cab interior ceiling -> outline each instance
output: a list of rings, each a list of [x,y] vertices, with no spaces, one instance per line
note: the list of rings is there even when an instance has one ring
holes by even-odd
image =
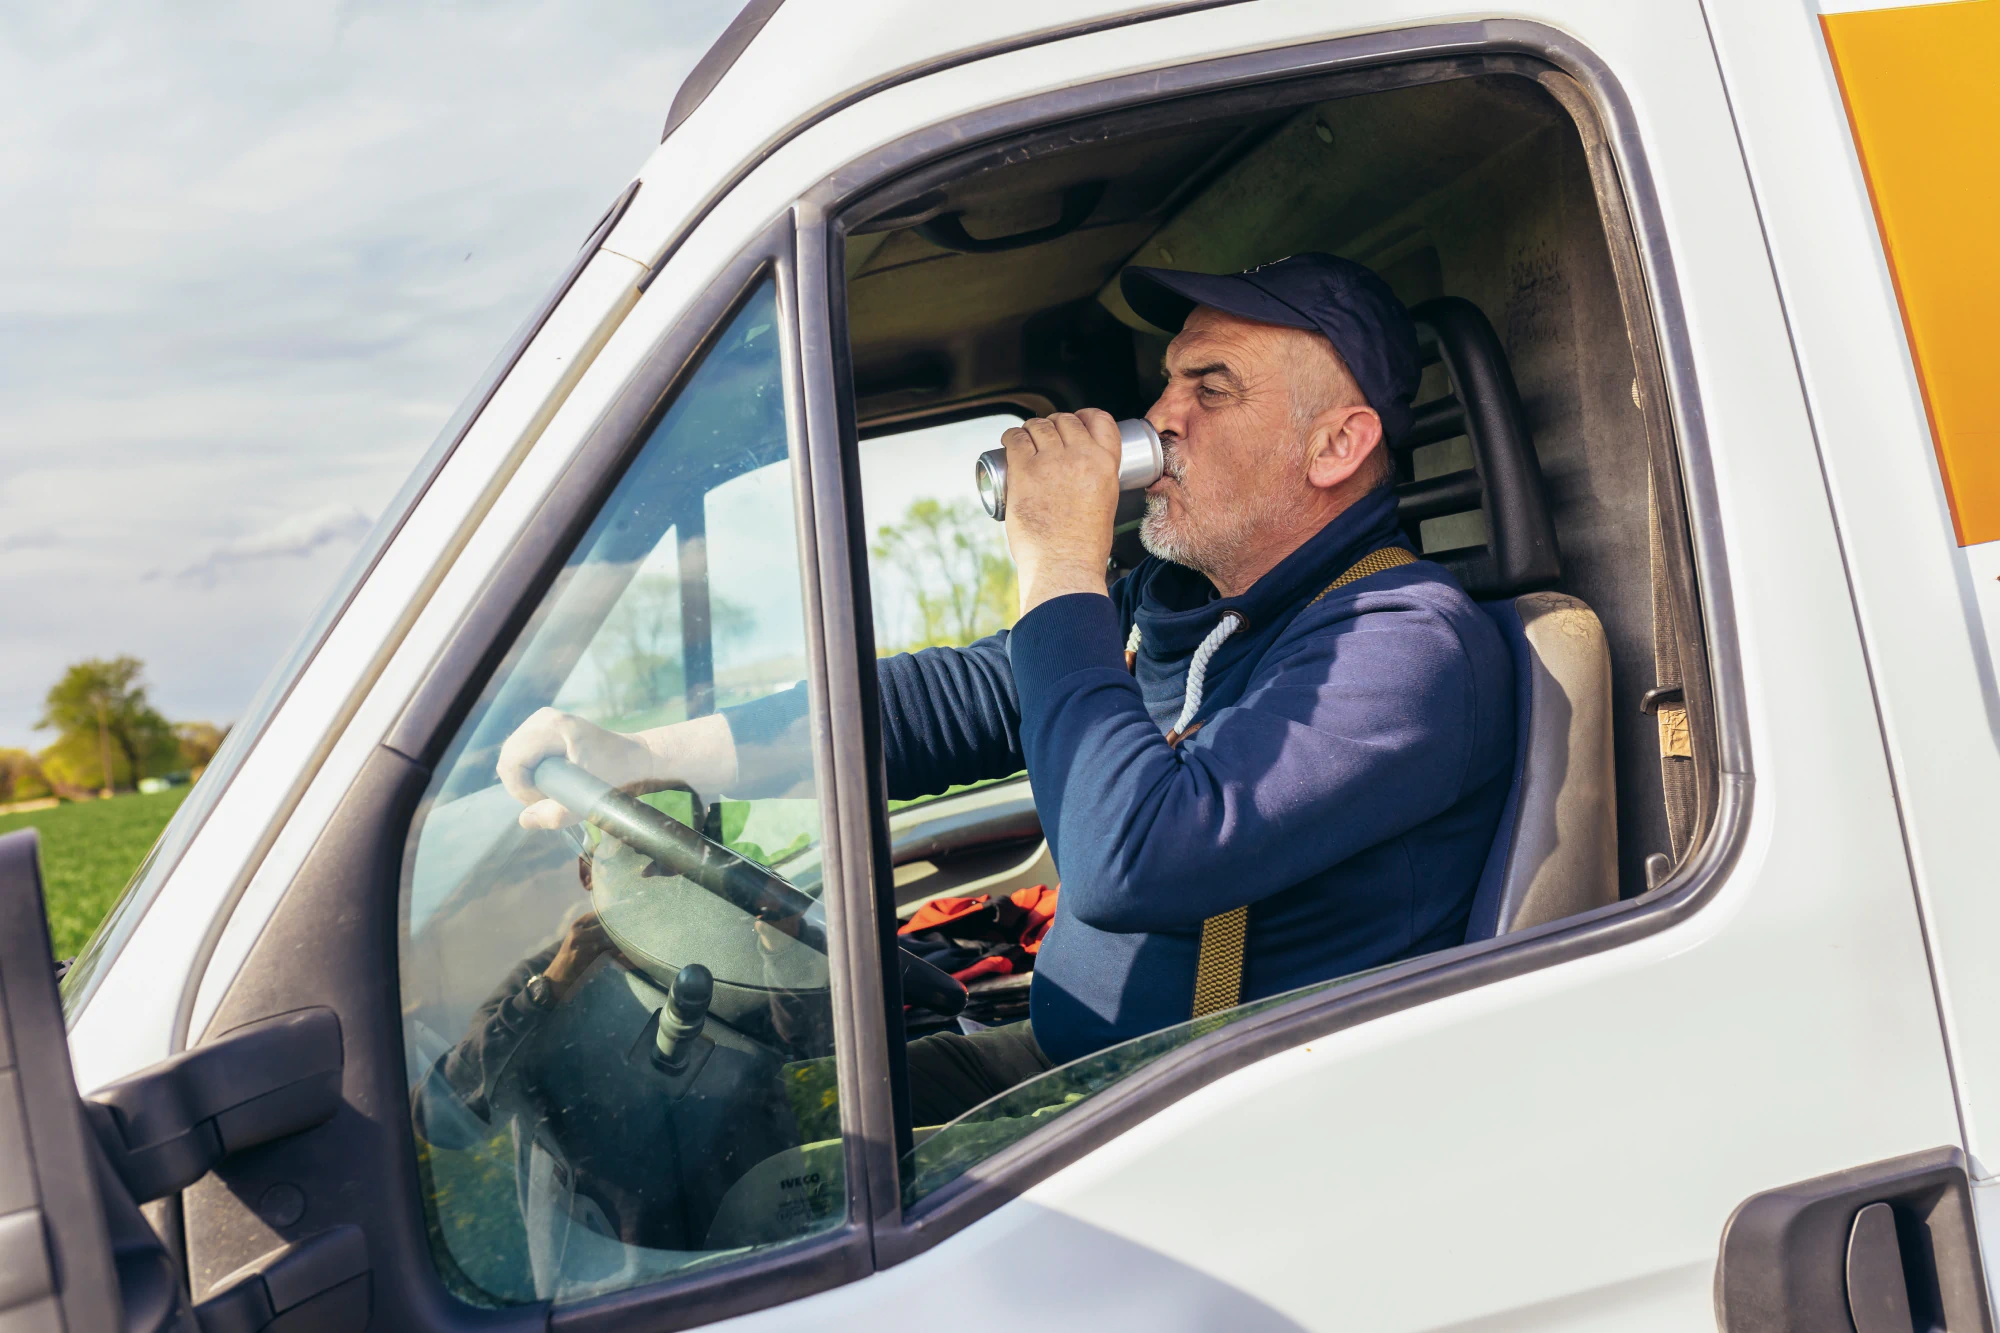
[[[1450,76],[1310,102],[1237,97],[1221,115],[1209,104],[1181,121],[1120,132],[1049,131],[1032,145],[1011,144],[879,190],[843,215],[849,348],[858,423],[863,437],[1012,404],[1033,411],[1099,406],[1119,416],[1141,415],[1159,391],[1166,337],[1136,318],[1118,295],[1117,276],[1128,263],[1225,273],[1317,248],[1369,263],[1409,305],[1447,295],[1470,299],[1494,326],[1519,387],[1561,548],[1560,590],[1584,599],[1603,621],[1612,657],[1620,877],[1624,897],[1644,891],[1646,856],[1672,852],[1662,792],[1657,721],[1639,707],[1656,678],[1646,422],[1639,407],[1640,382],[1586,150],[1572,114],[1533,76],[1453,70]],[[1417,480],[1472,466],[1470,448],[1462,438],[1419,448],[1410,461]],[[1421,540],[1432,551],[1483,541],[1483,531],[1449,528],[1477,512],[1427,523]],[[1443,366],[1429,367],[1419,402],[1445,392]]]

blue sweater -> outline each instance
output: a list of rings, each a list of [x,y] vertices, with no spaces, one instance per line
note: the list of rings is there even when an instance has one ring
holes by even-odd
[[[1036,1040],[1059,1063],[1189,1018],[1201,923],[1210,916],[1250,904],[1243,999],[1255,999],[1460,943],[1511,776],[1514,741],[1513,671],[1503,639],[1445,569],[1420,560],[1313,599],[1364,554],[1400,544],[1393,494],[1383,488],[1352,506],[1239,597],[1221,599],[1202,575],[1150,558],[1104,596],[1079,593],[1046,601],[1006,631],[961,650],[934,648],[879,664],[891,797],[912,797],[1026,768],[1062,883],[1056,920],[1039,954],[1030,1004]],[[1181,710],[1190,655],[1228,609],[1248,618],[1209,663],[1198,730],[1175,748],[1164,737]],[[739,746],[774,740],[798,704],[774,699],[730,711]],[[1135,675],[1124,669],[1123,646],[1135,617],[1143,636]]]

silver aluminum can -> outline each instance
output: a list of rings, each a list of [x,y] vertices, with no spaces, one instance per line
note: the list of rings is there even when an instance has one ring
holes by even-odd
[[[1145,419],[1127,419],[1116,422],[1120,435],[1121,452],[1118,484],[1121,492],[1143,490],[1159,479],[1164,469],[1163,447],[1157,431]],[[975,478],[980,498],[989,515],[996,520],[1003,520],[1006,512],[1006,454],[1003,447],[983,452],[976,461]]]

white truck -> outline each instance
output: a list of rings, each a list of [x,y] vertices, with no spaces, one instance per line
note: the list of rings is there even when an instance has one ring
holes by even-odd
[[[2000,1217],[2000,744],[2000,445],[1991,404],[2000,302],[2000,0],[1541,0],[1476,12],[1424,0],[1020,0],[1007,6],[752,0],[675,96],[663,141],[451,423],[82,956],[52,981],[29,834],[1,842],[0,1328],[352,1331],[778,1329],[1989,1330]],[[1522,721],[1515,787],[1463,945],[1191,1021],[1054,1070],[946,1125],[912,1124],[901,1057],[909,1033],[1019,1017],[1023,977],[959,982],[898,951],[899,925],[940,896],[1004,898],[1056,880],[1025,778],[891,808],[873,664],[879,651],[979,630],[996,612],[983,555],[942,602],[875,531],[971,498],[971,462],[1010,418],[1090,405],[1134,417],[1150,402],[1163,340],[1117,294],[1127,264],[1228,272],[1310,248],[1367,262],[1412,306],[1432,362],[1395,478],[1405,529],[1511,629]],[[499,742],[547,705],[629,732],[756,700],[804,682],[808,765],[776,796],[628,795],[568,771],[584,829],[524,830],[494,771]]]

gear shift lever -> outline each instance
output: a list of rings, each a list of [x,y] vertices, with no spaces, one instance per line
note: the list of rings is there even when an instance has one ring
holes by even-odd
[[[684,1070],[702,1031],[713,996],[713,978],[710,970],[699,964],[688,964],[677,973],[670,988],[666,1004],[659,1014],[652,1062],[663,1072],[676,1075]]]

